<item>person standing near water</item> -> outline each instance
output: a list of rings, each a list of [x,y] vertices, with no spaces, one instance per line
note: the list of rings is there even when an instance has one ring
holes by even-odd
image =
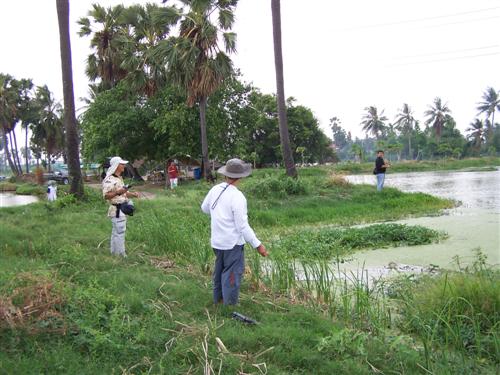
[[[47,200],[51,202],[55,201],[57,198],[57,187],[56,182],[51,180],[52,181],[49,181],[47,192]]]
[[[376,175],[377,181],[377,191],[382,191],[384,185],[386,169],[390,167],[390,165],[384,158],[384,151],[382,150],[378,150],[377,153],[377,157],[375,161],[375,168],[373,173]]]
[[[110,158],[110,166],[107,171],[106,176],[102,182],[103,196],[110,204],[108,211],[108,216],[111,220],[112,224],[112,231],[110,244],[111,254],[126,257],[125,245],[126,215],[121,209],[121,205],[129,203],[128,197],[138,197],[138,193],[129,192],[123,181],[121,176],[128,161],[122,159],[118,156]]]
[[[258,239],[248,222],[247,203],[245,196],[237,187],[241,179],[251,174],[251,166],[238,159],[230,159],[225,166],[219,168],[217,172],[225,176],[225,181],[213,187],[206,196],[201,206],[202,211],[211,217],[211,245],[216,256],[213,278],[213,295],[214,303],[223,303],[227,305],[233,305],[238,303],[241,280],[244,272],[244,254],[243,249],[246,241],[258,251],[260,255],[265,257],[269,254],[266,249]]]

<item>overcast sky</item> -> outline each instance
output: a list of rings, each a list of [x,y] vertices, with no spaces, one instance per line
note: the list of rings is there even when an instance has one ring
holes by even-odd
[[[362,135],[360,123],[364,107],[374,105],[392,120],[405,101],[413,108],[417,119],[423,119],[423,113],[437,95],[451,108],[460,130],[464,131],[477,114],[476,106],[486,88],[491,86],[500,91],[500,40],[499,36],[500,0],[416,0],[412,1],[390,0],[359,0],[341,1],[319,0],[281,0],[285,87],[285,94],[296,98],[298,102],[312,109],[327,135],[331,136],[328,125],[331,117],[336,116],[341,119],[343,127],[358,136]],[[61,102],[62,92],[57,15],[54,0],[2,0],[0,4],[1,21],[0,26],[2,53],[0,60],[0,72],[10,74],[17,78],[32,78],[37,85],[47,84]],[[275,92],[274,60],[270,0],[240,0],[236,14],[237,18],[234,30],[238,36],[238,52],[233,58],[235,64],[242,72],[245,80],[252,82],[265,93]],[[86,57],[89,53],[89,38],[78,38],[76,20],[85,15],[94,1],[82,0],[70,0],[74,84],[76,98],[87,96],[88,81],[84,73]],[[106,6],[121,4],[129,5],[138,1],[100,0],[100,4]]]

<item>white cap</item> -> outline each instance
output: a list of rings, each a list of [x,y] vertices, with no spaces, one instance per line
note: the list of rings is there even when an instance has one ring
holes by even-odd
[[[107,171],[106,175],[108,176],[112,175],[120,164],[126,164],[129,162],[125,160],[118,156],[115,156],[110,159],[110,166]]]

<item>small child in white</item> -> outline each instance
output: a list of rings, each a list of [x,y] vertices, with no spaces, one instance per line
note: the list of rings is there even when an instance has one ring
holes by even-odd
[[[48,186],[47,193],[47,200],[50,201],[55,201],[57,198],[57,187],[55,183],[54,182],[50,182]]]

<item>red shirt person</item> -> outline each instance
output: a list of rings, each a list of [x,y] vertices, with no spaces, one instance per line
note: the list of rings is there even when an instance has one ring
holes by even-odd
[[[176,162],[171,162],[169,165],[167,170],[170,182],[170,186],[172,190],[173,189],[176,187],[177,187],[178,181],[178,169],[175,163]]]

